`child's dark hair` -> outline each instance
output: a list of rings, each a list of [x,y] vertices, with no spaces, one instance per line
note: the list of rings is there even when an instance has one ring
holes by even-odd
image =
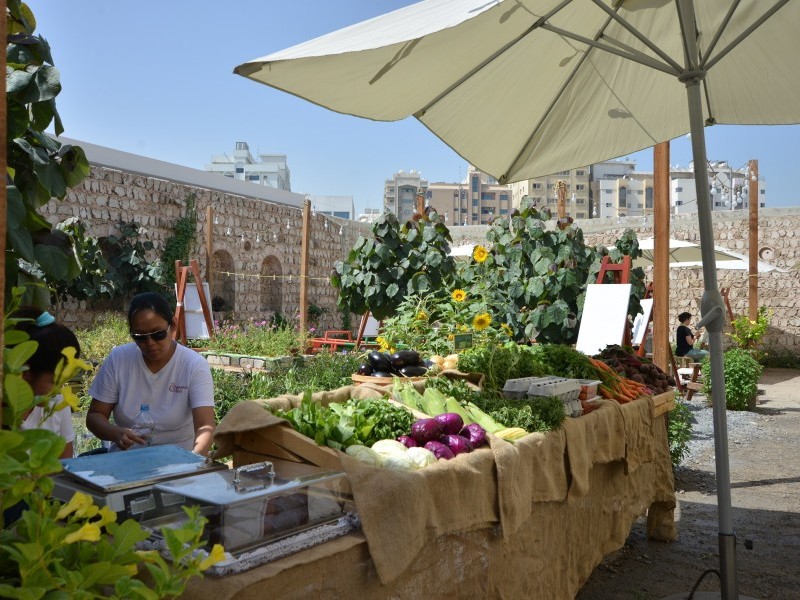
[[[16,319],[23,319],[14,325],[15,330],[24,331],[29,335],[29,339],[38,343],[38,347],[27,363],[30,374],[37,375],[44,373],[54,373],[59,363],[63,359],[62,350],[68,347],[76,348],[76,357],[80,356],[80,347],[77,337],[68,327],[56,322],[49,314],[34,306],[23,306],[13,312],[10,316]]]
[[[130,303],[128,313],[128,323],[130,328],[135,314],[143,310],[151,310],[163,318],[171,324],[174,318],[174,313],[172,308],[168,301],[162,296],[154,292],[144,292],[133,297]]]
[[[690,318],[691,318],[692,315],[688,312],[683,312],[678,315],[678,318],[679,322],[683,322]]]

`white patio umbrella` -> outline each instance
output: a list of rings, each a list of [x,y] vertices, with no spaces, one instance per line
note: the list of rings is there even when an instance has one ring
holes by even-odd
[[[669,245],[668,260],[670,268],[683,268],[702,267],[703,263],[702,248],[697,244],[684,240],[680,240],[669,238]],[[736,270],[749,270],[749,258],[743,255],[720,246],[714,245],[714,257],[717,269]],[[654,238],[639,239],[639,248],[642,252],[642,256],[633,261],[633,265],[646,268],[653,265],[656,260],[654,248]],[[764,261],[758,261],[757,266],[760,273],[776,270],[785,271]]]
[[[800,73],[795,64],[800,52],[800,0],[477,0],[428,0],[238,66],[235,72],[339,112],[380,120],[397,120],[413,115],[465,159],[504,183],[588,165],[655,145],[691,131],[705,290],[701,305],[702,324],[709,333],[714,414],[722,597],[737,598],[735,538],[732,528],[723,363],[723,301],[717,284],[703,126],[715,124],[784,124],[800,122]]]

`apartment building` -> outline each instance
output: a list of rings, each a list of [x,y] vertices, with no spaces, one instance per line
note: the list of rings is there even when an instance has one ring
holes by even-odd
[[[550,206],[551,210],[555,210],[557,199],[558,181],[564,181],[566,188],[565,206],[567,215],[577,219],[591,218],[590,167],[582,167],[556,173],[542,177],[525,180],[510,184],[512,195],[512,204],[514,208],[518,208],[523,197],[528,196],[539,206]]]
[[[236,142],[234,153],[215,156],[211,157],[211,164],[205,165],[204,170],[221,174],[227,177],[278,189],[291,191],[290,171],[287,164],[287,156],[283,154],[259,154],[257,159],[253,157],[246,142]]]
[[[511,187],[499,184],[495,178],[471,166],[468,169],[466,178],[463,182],[455,183],[436,182],[429,185],[425,193],[426,204],[443,216],[447,225],[488,225],[495,216],[506,215],[512,210],[511,197]]]

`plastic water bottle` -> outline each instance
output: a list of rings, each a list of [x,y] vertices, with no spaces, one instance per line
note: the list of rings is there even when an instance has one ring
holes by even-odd
[[[131,448],[142,448],[150,445],[152,435],[154,428],[154,421],[150,413],[148,404],[141,404],[140,410],[135,417],[130,429],[137,435],[147,441],[143,444],[136,444]]]

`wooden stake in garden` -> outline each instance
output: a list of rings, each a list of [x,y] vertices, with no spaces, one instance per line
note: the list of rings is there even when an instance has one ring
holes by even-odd
[[[300,269],[300,297],[299,301],[300,311],[300,321],[299,326],[301,335],[307,331],[308,290],[308,276],[309,254],[311,219],[311,204],[309,199],[304,200],[302,220],[303,218]]]

